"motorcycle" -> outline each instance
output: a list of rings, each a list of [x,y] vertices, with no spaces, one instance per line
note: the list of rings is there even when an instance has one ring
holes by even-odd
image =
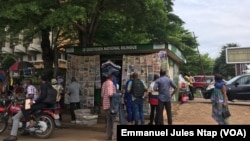
[[[29,128],[28,132],[35,137],[43,139],[48,138],[52,135],[55,128],[61,126],[61,123],[59,119],[60,109],[56,107],[51,108],[41,109],[31,114],[31,118],[35,121],[36,121],[36,126]],[[0,108],[0,134],[4,132],[7,128],[9,124],[10,119],[21,109],[24,100],[19,100],[15,98],[6,98],[8,99],[4,99],[0,100],[1,103]],[[19,125],[19,130],[23,131],[28,129],[26,128],[29,124],[30,123],[25,121],[24,117],[20,120]]]

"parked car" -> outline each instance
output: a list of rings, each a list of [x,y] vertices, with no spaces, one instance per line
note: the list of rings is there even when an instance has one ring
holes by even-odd
[[[250,74],[242,74],[244,75],[239,75],[234,77],[226,82],[227,92],[228,99],[229,101],[238,100],[250,100]],[[214,87],[213,85],[215,84],[210,84],[207,88],[205,92],[204,93],[204,97],[205,99],[209,99],[212,93]]]
[[[244,75],[240,75],[233,78],[228,81],[227,81],[226,85],[227,87],[227,91],[228,99],[231,101],[236,100],[234,99],[239,100],[250,100],[250,74],[242,74]]]
[[[195,82],[193,84],[194,93],[198,94],[203,95],[208,85],[212,83],[211,82],[215,81],[214,80],[214,75],[196,75],[194,76],[194,80]]]

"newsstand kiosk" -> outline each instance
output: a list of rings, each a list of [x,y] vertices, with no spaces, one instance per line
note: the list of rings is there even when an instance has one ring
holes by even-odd
[[[186,63],[186,60],[180,51],[175,47],[169,44],[144,44],[142,45],[129,45],[113,46],[91,47],[87,48],[75,47],[66,48],[67,58],[66,85],[66,88],[70,81],[71,77],[75,76],[80,84],[82,85],[81,90],[82,88],[81,105],[82,109],[92,109],[92,113],[98,114],[100,110],[102,104],[101,95],[101,88],[102,84],[105,80],[103,74],[104,71],[110,70],[102,67],[105,63],[109,63],[115,66],[115,67],[109,69],[115,69],[110,71],[115,71],[116,80],[119,85],[119,89],[124,92],[125,83],[129,79],[129,75],[133,72],[138,72],[141,79],[145,81],[148,86],[153,79],[153,75],[156,73],[159,74],[161,68],[167,71],[170,78],[177,82],[178,80],[179,69],[179,65]],[[145,114],[149,114],[149,106],[145,106]],[[149,105],[148,102],[144,104]]]

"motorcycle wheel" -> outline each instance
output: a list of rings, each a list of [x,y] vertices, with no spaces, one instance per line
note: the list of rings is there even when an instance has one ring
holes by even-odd
[[[4,118],[4,114],[6,113],[0,113],[0,135],[2,133],[7,129],[8,125],[8,119],[7,121],[5,116]]]
[[[45,139],[49,138],[52,134],[55,128],[55,125],[53,119],[52,120],[51,116],[47,115],[39,115],[36,119],[36,121],[38,125],[38,128],[37,126],[33,134],[34,136],[41,139]]]

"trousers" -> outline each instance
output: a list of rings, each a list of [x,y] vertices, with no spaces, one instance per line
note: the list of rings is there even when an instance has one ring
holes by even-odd
[[[17,114],[12,117],[13,120],[12,127],[10,134],[10,135],[14,136],[18,136],[17,135],[19,124],[20,119],[23,117],[23,114],[21,110],[17,113]]]

